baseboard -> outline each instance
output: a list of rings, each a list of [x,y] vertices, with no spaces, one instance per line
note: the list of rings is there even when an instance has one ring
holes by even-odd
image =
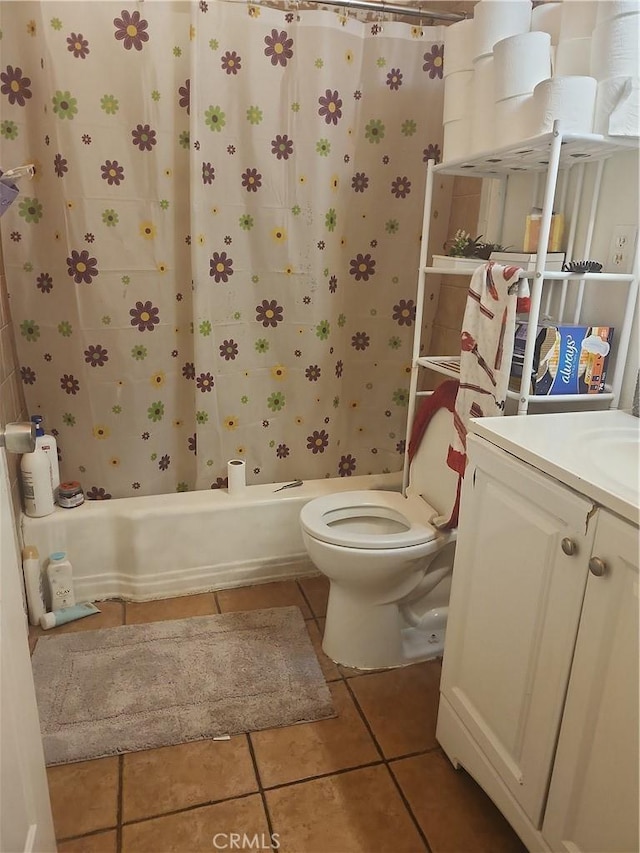
[[[193,594],[317,574],[317,570],[305,553],[281,559],[271,558],[262,560],[230,563],[213,566],[190,567],[171,571],[140,573],[112,572],[74,578],[75,598],[80,601],[97,601],[119,598],[136,602]]]

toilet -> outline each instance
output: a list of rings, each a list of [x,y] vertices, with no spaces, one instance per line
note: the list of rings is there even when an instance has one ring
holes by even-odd
[[[361,669],[395,667],[442,656],[456,536],[456,530],[437,530],[429,519],[448,513],[454,505],[458,489],[458,474],[446,465],[447,454],[453,435],[453,412],[442,406],[432,414],[410,466],[409,481],[405,496],[397,492],[376,490],[342,492],[316,498],[302,508],[300,518],[304,543],[313,564],[331,581],[322,649],[334,662]]]

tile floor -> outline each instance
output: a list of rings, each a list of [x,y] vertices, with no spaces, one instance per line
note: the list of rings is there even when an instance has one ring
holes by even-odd
[[[72,632],[119,625],[276,606],[299,605],[339,715],[334,719],[235,736],[229,741],[202,741],[50,768],[48,774],[59,853],[195,853],[215,851],[214,834],[234,832],[254,837],[252,851],[276,832],[282,853],[420,853],[526,853],[525,848],[482,790],[464,772],[453,769],[435,740],[440,662],[434,661],[401,669],[364,673],[334,664],[321,651],[321,640],[328,593],[324,577],[306,578],[146,603],[101,602],[101,614],[62,627],[58,632]],[[31,629],[32,648],[42,631]],[[219,848],[228,841],[218,834]]]

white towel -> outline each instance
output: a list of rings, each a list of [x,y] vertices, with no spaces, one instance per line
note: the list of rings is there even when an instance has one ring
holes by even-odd
[[[521,269],[514,266],[502,266],[491,261],[475,270],[470,282],[461,335],[460,382],[455,404],[454,421],[456,430],[446,463],[463,477],[466,466],[466,437],[471,418],[501,415],[504,411],[514,344],[516,305],[521,297],[520,309],[528,310],[528,286],[526,280],[520,280]],[[442,517],[435,520],[436,526],[446,526],[448,518]]]

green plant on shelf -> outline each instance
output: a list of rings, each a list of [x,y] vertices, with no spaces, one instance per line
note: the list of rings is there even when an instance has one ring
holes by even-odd
[[[505,251],[505,247],[500,244],[483,241],[481,235],[473,237],[464,230],[458,229],[455,234],[454,237],[446,241],[445,246],[448,256],[452,257],[467,258],[475,258],[488,260],[493,251]]]

